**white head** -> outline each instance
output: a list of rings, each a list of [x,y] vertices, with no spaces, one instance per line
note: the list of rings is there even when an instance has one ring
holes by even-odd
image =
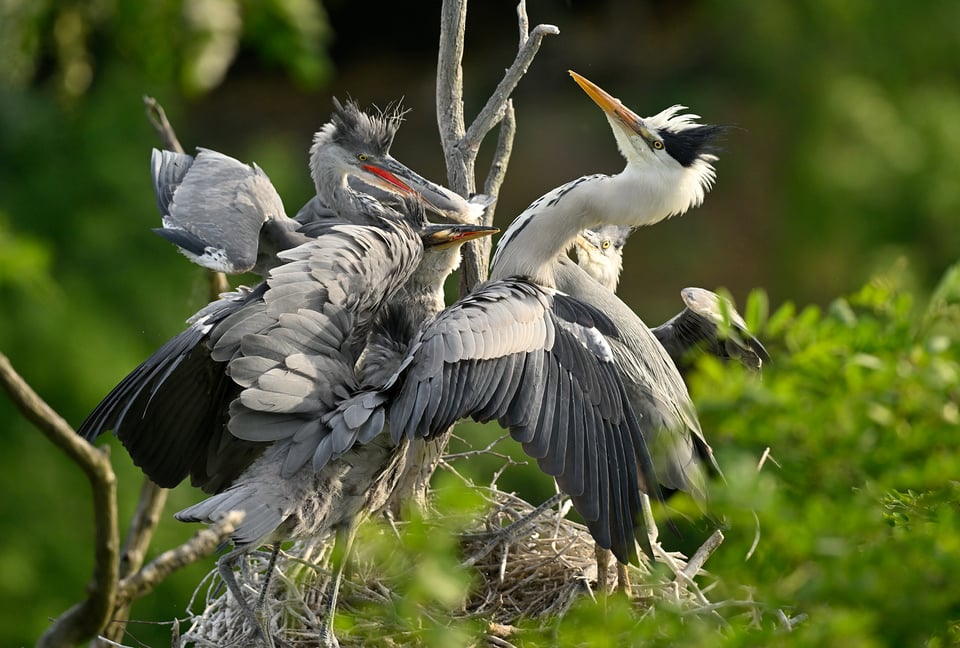
[[[554,189],[535,201],[515,219],[500,241],[491,264],[491,278],[500,278],[512,275],[526,276],[543,285],[554,285],[553,269],[557,259],[571,245],[582,230],[608,225],[632,228],[653,224],[699,205],[714,181],[715,141],[723,129],[717,126],[698,124],[696,115],[680,114],[681,106],[675,106],[648,118],[641,118],[615,98],[585,78],[571,71],[573,78],[604,112],[627,165],[620,174],[585,176]]]
[[[642,118],[624,105],[621,101],[577,73],[570,71],[571,76],[604,112],[613,132],[619,150],[626,160],[626,175],[644,179],[655,184],[661,191],[658,197],[662,203],[646,224],[651,224],[668,217],[681,214],[693,207],[699,206],[715,180],[716,142],[725,129],[720,126],[697,123],[698,115],[682,113],[686,106],[675,105],[647,118]]]

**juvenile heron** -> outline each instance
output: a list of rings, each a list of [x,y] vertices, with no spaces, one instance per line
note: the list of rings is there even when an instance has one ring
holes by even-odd
[[[760,341],[751,334],[742,316],[728,300],[704,288],[688,287],[680,292],[685,305],[685,309],[666,322],[651,330],[683,374],[689,369],[692,351],[702,349],[724,360],[735,359],[752,371],[760,371],[764,362],[770,362],[770,356]],[[608,225],[594,230],[584,230],[576,240],[576,252],[579,266],[598,282],[612,292],[616,292],[622,270],[623,250],[632,228]]]
[[[342,104],[335,99],[331,120],[316,134],[309,159],[317,194],[327,206],[312,200],[297,219],[287,219],[281,198],[268,178],[256,165],[250,166],[216,152],[202,150],[197,157],[155,151],[150,165],[158,204],[166,227],[158,232],[179,245],[187,258],[213,269],[235,272],[254,270],[263,274],[280,262],[277,252],[309,242],[335,224],[374,225],[399,216],[389,205],[411,196],[438,212],[474,223],[485,201],[469,202],[447,189],[431,183],[393,159],[388,152],[402,118],[398,109],[374,115],[363,112],[353,101]],[[252,289],[240,288],[193,315],[189,328],[170,340],[119,383],[82,423],[78,432],[90,441],[111,428],[140,467],[160,486],[172,487],[188,475],[214,493],[229,476],[216,477],[208,466],[245,462],[250,449],[234,444],[229,447],[240,456],[226,461],[228,453],[221,452],[223,461],[207,462],[199,458],[216,452],[224,401],[234,389],[224,370],[227,358],[211,355],[210,336],[255,311],[248,305],[261,302],[268,285],[262,283]]]
[[[301,230],[306,225],[329,221],[345,209],[358,216],[351,206],[354,194],[370,195],[381,201],[399,196],[418,196],[427,208],[453,221],[475,223],[484,206],[469,203],[461,196],[418,175],[388,153],[403,117],[399,105],[375,115],[363,111],[351,100],[342,105],[335,97],[332,118],[316,133],[310,150],[309,167],[317,195],[292,219],[287,217],[282,201],[268,176],[255,164],[249,165],[216,151],[200,148],[195,156],[154,149],[150,166],[163,227],[153,230],[176,245],[184,255],[199,265],[229,274],[253,271],[262,275],[275,263],[277,252],[301,244],[308,238]]]
[[[331,278],[317,277],[318,262],[330,256],[332,246],[346,246],[375,255],[379,248],[359,236],[361,228],[336,228],[313,244],[280,255],[289,262],[272,273],[262,303],[255,306],[254,320],[275,308],[280,314],[275,325],[259,333],[243,332],[237,345],[229,323],[213,339],[213,353],[231,357],[228,372],[233,382],[246,389],[231,405],[226,442],[237,447],[254,442],[263,452],[215,495],[176,514],[181,521],[213,523],[232,510],[244,510],[245,516],[231,537],[235,548],[218,561],[219,572],[243,608],[248,610],[233,573],[235,561],[259,545],[274,544],[274,557],[281,541],[324,536],[334,531],[344,548],[329,590],[322,634],[324,641],[335,646],[332,623],[342,571],[348,557],[358,516],[376,514],[400,489],[409,488],[418,466],[413,463],[426,448],[423,440],[393,442],[389,435],[341,449],[338,460],[318,464],[310,459],[318,436],[324,434],[323,415],[331,411],[340,397],[380,373],[394,371],[407,345],[422,321],[443,307],[442,284],[458,263],[460,243],[498,231],[478,225],[429,226],[421,236],[425,250],[417,266],[388,298],[361,308],[351,302],[382,290],[368,281],[385,282],[387,277],[364,264],[351,269],[344,281],[354,291],[336,296],[331,290]],[[305,306],[294,310],[281,303],[292,293]],[[364,318],[371,335],[351,342]],[[247,317],[238,314],[236,326],[246,329]],[[342,278],[342,266],[330,275]]]
[[[586,176],[546,193],[515,219],[499,243],[491,267],[491,280],[429,321],[414,340],[400,368],[381,388],[365,390],[343,403],[331,418],[331,439],[322,441],[314,460],[337,456],[336,447],[375,438],[386,419],[393,439],[431,437],[466,415],[480,421],[498,420],[570,497],[599,546],[611,549],[620,562],[635,560],[637,540],[648,554],[652,553],[643,521],[641,491],[659,497],[659,483],[705,497],[705,471],[717,470],[682,379],[666,352],[642,321],[608,290],[597,290],[596,282],[564,255],[581,230],[607,223],[633,227],[655,223],[701,203],[714,178],[712,144],[720,129],[697,123],[676,106],[644,120],[590,82],[571,71],[575,79],[604,110],[628,165],[620,174]]]

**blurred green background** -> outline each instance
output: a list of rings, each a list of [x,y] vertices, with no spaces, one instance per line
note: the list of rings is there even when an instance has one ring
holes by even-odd
[[[585,173],[617,171],[623,166],[604,118],[568,77],[568,68],[583,73],[644,115],[681,102],[712,123],[732,124],[718,167],[718,183],[702,209],[636,234],[628,249],[622,296],[649,323],[658,323],[680,309],[679,290],[687,285],[726,286],[741,303],[751,288],[762,287],[774,308],[785,302],[825,305],[893,266],[901,289],[925,295],[960,254],[960,4],[952,0],[921,2],[822,0],[818,2],[530,0],[530,22],[556,24],[561,35],[549,38],[515,94],[518,134],[496,220],[502,227],[544,191]],[[269,174],[292,214],[313,192],[305,161],[312,134],[329,117],[331,95],[382,106],[401,97],[411,110],[394,146],[394,155],[432,180],[445,178],[433,107],[440,2],[375,3],[299,0],[133,0],[47,1],[0,0],[0,348],[37,391],[75,426],[114,384],[181,326],[205,301],[205,278],[148,228],[159,225],[148,169],[150,149],[159,143],[143,115],[143,94],[161,101],[187,150],[202,145],[258,164]],[[6,445],[0,460],[0,645],[30,645],[54,617],[80,598],[91,571],[89,487],[78,471],[0,397],[0,425]],[[470,5],[465,66],[467,116],[475,115],[512,60],[517,44],[515,2],[485,0]],[[182,573],[134,609],[134,618],[159,621],[183,615],[188,595],[209,563]],[[133,509],[141,479],[120,447],[115,448],[124,522]],[[195,531],[169,519],[153,546],[164,549]],[[183,486],[171,496],[168,513],[198,499],[196,492]],[[538,496],[546,489],[531,466],[510,485],[536,480]],[[131,627],[152,645],[165,635],[147,626]],[[952,598],[948,618],[960,619]],[[828,389],[836,376],[822,375]]]

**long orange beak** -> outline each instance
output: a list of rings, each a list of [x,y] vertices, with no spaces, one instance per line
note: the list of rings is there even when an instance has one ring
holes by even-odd
[[[645,138],[651,137],[651,133],[645,126],[642,118],[624,105],[621,101],[581,75],[569,69],[569,74],[588,95],[606,114],[615,119],[626,127]]]

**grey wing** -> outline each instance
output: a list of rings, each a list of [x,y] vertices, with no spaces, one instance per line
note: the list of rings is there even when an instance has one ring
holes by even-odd
[[[382,228],[355,226],[336,226],[323,237],[280,255],[289,262],[271,272],[260,311],[226,321],[214,346],[214,356],[229,361],[229,375],[243,390],[231,407],[229,429],[234,436],[252,442],[284,443],[287,449],[281,475],[290,476],[310,460],[319,468],[332,453],[348,449],[322,443],[329,437],[325,417],[337,404],[359,388],[354,370],[375,313],[405,280],[418,261],[422,249],[417,237],[392,234]]]
[[[332,436],[355,434],[359,441],[374,434],[385,409],[393,438],[435,435],[467,415],[479,421],[498,420],[568,495],[600,545],[612,549],[619,560],[627,561],[635,558],[635,539],[650,552],[642,512],[640,490],[659,496],[651,460],[638,423],[632,411],[605,338],[617,333],[611,321],[598,311],[566,295],[544,289],[518,278],[489,283],[434,318],[414,341],[401,369],[383,390],[362,393],[342,405],[331,419]]]
[[[262,448],[248,443],[238,443],[227,448],[221,436],[227,405],[236,395],[236,389],[225,373],[225,365],[212,358],[207,342],[215,326],[258,298],[258,290],[228,294],[191,317],[191,326],[167,342],[123,379],[97,406],[78,428],[78,433],[91,442],[102,433],[112,428],[135,462],[156,483],[165,487],[175,487],[190,473],[194,484],[208,491],[215,490],[249,464]]]
[[[750,333],[743,318],[729,302],[713,292],[699,288],[686,288],[680,292],[687,308],[663,325],[652,329],[678,367],[686,367],[689,362],[689,353],[700,346],[720,358],[735,358],[752,371],[760,371],[764,362],[771,362],[770,356],[760,341]],[[720,331],[728,318],[728,333],[724,337]]]
[[[228,156],[200,148],[196,157],[154,149],[151,161],[151,169],[163,226],[155,232],[177,245],[183,253],[196,263],[213,270],[234,273],[250,271],[256,265],[261,228],[267,220],[286,218],[282,201],[269,179],[257,165],[248,165]]]

